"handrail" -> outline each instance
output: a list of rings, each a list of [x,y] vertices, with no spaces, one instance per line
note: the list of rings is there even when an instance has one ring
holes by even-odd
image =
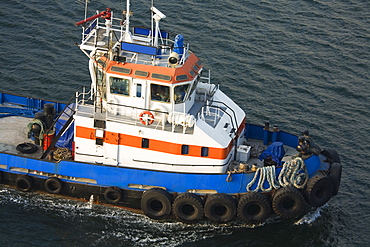
[[[201,117],[202,120],[205,121],[204,114],[204,108],[207,107],[211,107],[218,110],[223,112],[224,114],[228,115],[231,120],[231,122],[233,129],[234,134],[238,133],[237,132],[238,127],[237,122],[236,115],[233,109],[227,105],[223,102],[217,101],[211,101],[210,104],[208,103],[202,107],[199,113]],[[227,112],[228,111],[219,106],[214,105],[211,103],[218,103],[223,105],[228,109],[230,109],[233,114],[233,116]],[[215,115],[215,117],[217,117],[221,118],[220,114]],[[208,115],[211,116],[211,115],[212,114]]]

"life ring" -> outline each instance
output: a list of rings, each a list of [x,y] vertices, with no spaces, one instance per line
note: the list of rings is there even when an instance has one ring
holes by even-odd
[[[273,196],[272,203],[272,207],[274,212],[278,215],[284,218],[295,218],[302,215],[304,210],[305,201],[303,196],[301,192],[297,189],[293,187],[285,187],[278,189]]]
[[[46,180],[44,185],[47,192],[54,194],[58,194],[61,193],[62,189],[63,189],[63,185],[61,180],[55,177],[51,177]]]
[[[333,193],[333,183],[331,178],[322,174],[319,174],[309,179],[306,186],[305,193],[307,201],[311,206],[315,207],[319,207],[323,205],[327,202],[328,202],[331,197]]]
[[[107,202],[113,204],[115,204],[121,201],[122,197],[122,193],[120,189],[118,189],[120,188],[110,187],[106,189],[104,193],[104,197]]]
[[[333,183],[333,195],[337,195],[338,193],[341,179],[342,169],[342,165],[338,163],[334,163],[330,165],[329,173]]]
[[[140,113],[139,118],[140,122],[144,125],[150,125],[154,122],[154,118],[155,119],[153,114],[149,111],[144,111]]]
[[[17,189],[23,192],[27,192],[31,190],[32,188],[32,181],[30,177],[26,176],[20,176],[16,178],[15,185]]]
[[[141,201],[141,209],[144,213],[147,216],[153,219],[159,220],[163,219],[171,214],[172,197],[168,192],[163,189],[159,188],[153,188],[146,191],[142,194]]]
[[[248,223],[261,223],[265,221],[267,219],[271,212],[271,208],[270,204],[267,199],[263,194],[254,192],[249,192],[241,197],[238,204],[237,211],[238,218],[242,219],[243,220]]]
[[[229,195],[225,194],[213,194],[208,197],[205,204],[204,209],[204,213],[207,218],[212,221],[218,223],[225,223],[230,221],[233,220],[236,215],[236,203],[233,197]]]
[[[17,144],[16,150],[22,153],[29,154],[33,153],[37,151],[37,147],[36,145],[31,143],[28,143],[24,142],[26,143],[22,143],[18,145]]]
[[[180,220],[187,223],[193,223],[201,219],[203,216],[204,211],[203,206],[203,202],[201,198],[197,195],[192,193],[185,193],[176,197],[173,204],[173,212],[176,217]]]

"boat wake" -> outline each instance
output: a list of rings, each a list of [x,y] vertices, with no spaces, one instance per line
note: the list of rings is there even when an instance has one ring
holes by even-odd
[[[246,225],[237,221],[226,224],[214,224],[209,221],[202,221],[196,224],[187,224],[179,222],[176,220],[157,221],[150,219],[146,216],[139,214],[120,208],[94,204],[91,197],[89,201],[80,201],[43,194],[37,193],[23,193],[11,188],[2,188],[0,191],[0,207],[10,207],[17,210],[17,214],[23,214],[27,215],[29,212],[39,214],[44,218],[40,219],[40,223],[51,220],[55,220],[55,216],[61,219],[57,222],[65,222],[60,225],[54,227],[76,227],[70,231],[86,236],[85,243],[91,246],[105,246],[109,243],[117,245],[118,242],[122,246],[128,245],[133,246],[175,246],[183,244],[211,238],[222,235],[226,236],[231,234],[236,230],[246,228],[256,228],[263,225]],[[68,244],[73,238],[67,238],[63,240]]]
[[[275,224],[277,219],[273,220],[257,225],[247,225],[241,222],[237,221],[226,224],[214,224],[209,221],[202,221],[196,224],[185,224],[175,220],[157,221],[150,219],[144,215],[135,213],[121,208],[92,204],[93,198],[86,202],[51,196],[46,194],[32,193],[23,193],[11,188],[2,188],[0,191],[0,206],[9,206],[13,208],[17,208],[20,213],[35,212],[42,215],[46,218],[39,221],[51,220],[59,216],[58,222],[65,222],[71,228],[71,221],[76,229],[72,230],[86,237],[84,244],[88,244],[91,246],[105,246],[109,243],[114,244],[120,243],[121,246],[129,245],[132,246],[176,246],[187,243],[192,243],[222,235],[225,236],[231,235],[238,230],[260,228],[267,224]],[[307,214],[293,224],[295,225],[310,224],[320,217],[322,208],[327,206],[325,205]],[[63,240],[68,244],[71,239],[67,238]]]
[[[326,204],[321,207],[317,208],[313,211],[308,213],[305,215],[300,219],[294,223],[294,225],[298,225],[309,224],[313,223],[317,218],[321,217],[321,213],[322,209],[328,206],[328,204]]]

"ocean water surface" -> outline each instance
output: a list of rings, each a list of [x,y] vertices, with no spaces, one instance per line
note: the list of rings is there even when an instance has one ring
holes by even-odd
[[[221,225],[215,225],[206,221],[192,225],[175,222],[157,222],[139,214],[122,209],[33,193],[22,193],[0,185],[0,245],[5,246],[369,246],[370,242],[367,235],[370,228],[370,164],[369,160],[370,74],[370,0],[339,0],[335,1],[313,0],[288,1],[284,0],[230,0],[218,1],[204,0],[164,1],[156,0],[153,4],[168,17],[161,21],[161,27],[175,35],[181,33],[190,47],[202,60],[206,69],[210,69],[213,81],[247,112],[247,121],[258,124],[268,121],[283,130],[299,135],[302,130],[309,129],[314,140],[324,148],[334,148],[339,152],[343,166],[343,175],[339,194],[327,204],[297,220],[270,219],[262,225],[252,226],[238,222]],[[0,3],[0,72],[1,78],[0,91],[61,101],[66,101],[81,87],[90,85],[87,58],[74,43],[80,41],[81,30],[73,24],[84,18],[84,6],[80,1],[64,0],[47,1],[37,0],[7,0]],[[132,19],[134,25],[149,26],[151,0],[131,1],[131,7],[134,12]],[[92,0],[89,5],[90,15],[109,7],[119,15],[127,3],[123,0]]]

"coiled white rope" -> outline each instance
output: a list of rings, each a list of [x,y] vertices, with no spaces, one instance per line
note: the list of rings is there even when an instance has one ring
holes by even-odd
[[[301,158],[297,157],[297,158],[291,160],[291,162],[286,162],[283,167],[280,173],[278,178],[279,184],[283,187],[289,186],[293,186],[299,189],[303,189],[306,184],[308,180],[308,175],[306,167],[304,162]]]
[[[301,190],[305,186],[308,180],[307,170],[305,164],[302,159],[298,157],[289,162],[285,162],[277,180],[275,166],[271,166],[261,167],[257,169],[253,178],[250,183],[247,184],[246,189],[248,191],[255,192],[259,191],[268,192],[273,189],[277,189],[281,187],[293,186]],[[257,185],[255,189],[251,190],[250,189],[257,179],[259,175],[259,179]],[[268,188],[264,188],[263,185],[266,180],[268,184]]]

